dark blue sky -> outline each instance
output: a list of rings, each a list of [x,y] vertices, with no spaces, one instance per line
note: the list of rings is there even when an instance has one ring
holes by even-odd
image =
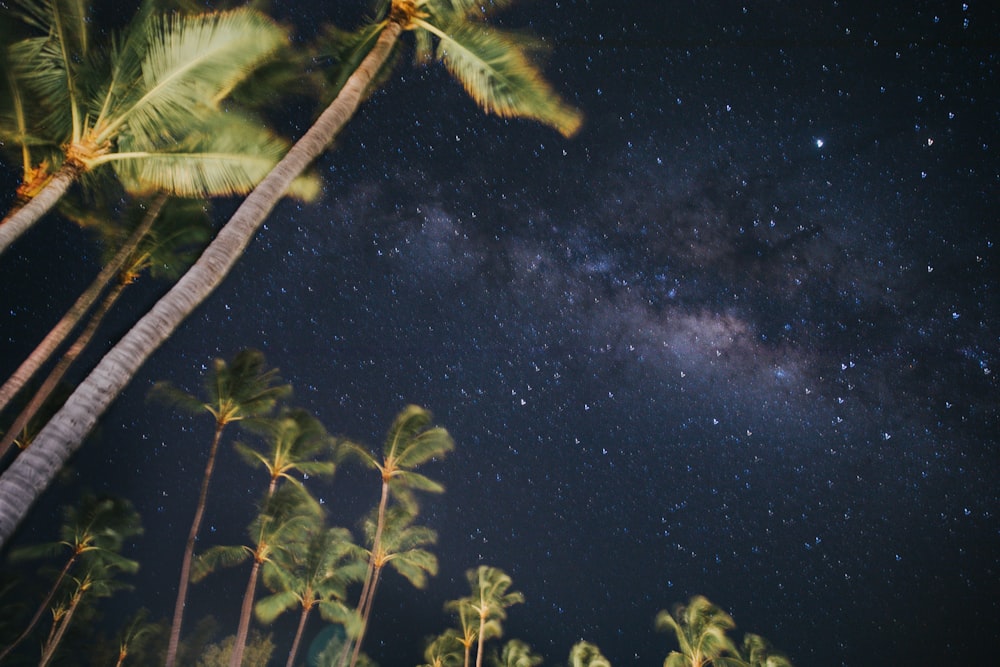
[[[997,420],[996,191],[999,182],[996,11],[981,2],[919,3],[881,10],[870,3],[610,3],[537,0],[504,15],[503,25],[530,28],[551,46],[545,73],[587,116],[587,126],[571,141],[539,126],[482,116],[439,68],[416,69],[404,61],[319,165],[327,190],[320,204],[280,206],[231,276],[144,368],[74,463],[82,486],[127,494],[143,512],[147,532],[135,549],[144,567],[134,593],[118,602],[167,614],[211,424],[172,415],[144,399],[151,383],[164,378],[194,391],[210,359],[258,347],[295,387],[294,404],[313,409],[331,431],[377,446],[396,412],[410,401],[427,406],[456,439],[457,451],[427,472],[447,485],[447,495],[426,501],[422,520],[440,532],[441,574],[421,593],[386,577],[366,650],[385,667],[418,664],[423,636],[446,628],[442,601],[465,594],[464,570],[484,562],[508,570],[528,603],[512,610],[506,636],[524,639],[555,665],[578,638],[596,642],[614,664],[659,665],[674,644],[651,628],[656,612],[700,592],[733,614],[740,630],[763,634],[801,666],[968,663],[992,653],[1000,597]],[[0,371],[9,371],[97,270],[97,249],[64,221],[50,220],[0,260]],[[262,482],[226,449],[212,500],[206,544],[240,539]],[[335,523],[352,527],[377,496],[377,478],[346,468],[330,487],[317,486]],[[193,603],[234,628],[244,572],[199,583]],[[138,285],[100,342],[109,342],[165,288]],[[42,539],[52,527],[46,516],[64,487],[32,515],[21,539]],[[317,19],[311,8],[290,10],[287,19],[304,27]]]

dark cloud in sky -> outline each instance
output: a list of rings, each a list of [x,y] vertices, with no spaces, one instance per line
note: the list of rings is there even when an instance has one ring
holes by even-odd
[[[446,627],[441,602],[465,593],[464,570],[482,562],[508,570],[529,601],[511,612],[507,636],[522,637],[556,664],[578,638],[595,641],[615,664],[659,664],[673,644],[651,629],[655,612],[701,592],[734,614],[741,630],[766,635],[802,666],[975,661],[998,618],[997,427],[996,185],[997,181],[994,9],[918,3],[905,15],[843,2],[814,7],[633,3],[527,3],[506,20],[548,36],[550,77],[588,112],[582,135],[571,142],[529,124],[481,116],[439,70],[406,68],[368,102],[320,165],[328,187],[320,205],[281,205],[228,280],[148,364],[74,463],[88,486],[126,492],[144,512],[147,535],[138,548],[145,569],[135,598],[161,614],[171,607],[176,565],[167,552],[187,527],[208,426],[144,402],[150,383],[165,378],[193,390],[211,358],[257,346],[295,387],[295,403],[314,410],[330,429],[376,446],[396,411],[409,401],[427,405],[456,438],[457,450],[430,473],[449,487],[444,498],[427,500],[422,520],[439,531],[442,574],[419,594],[386,577],[367,650],[386,667],[419,661],[423,636]],[[3,371],[42,334],[97,258],[81,235],[52,220],[0,261],[4,284]],[[229,450],[224,451],[206,544],[241,538],[259,484]],[[375,499],[375,481],[359,469],[344,469],[333,485],[317,487],[335,522],[351,526]],[[198,585],[192,603],[234,625],[241,574]],[[109,341],[163,289],[137,285],[138,293],[106,330]],[[23,539],[46,535],[46,521],[31,520]],[[38,511],[52,511],[59,490]]]

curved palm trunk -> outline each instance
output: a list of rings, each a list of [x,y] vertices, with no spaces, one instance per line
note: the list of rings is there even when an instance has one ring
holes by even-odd
[[[39,621],[51,602],[60,585],[67,575],[70,570],[77,560],[79,553],[75,552],[68,560],[62,569],[32,618],[27,627],[17,638],[0,653],[0,662],[26,638],[29,636]]]
[[[67,160],[38,194],[21,207],[10,212],[0,223],[0,255],[4,252],[13,242],[52,209],[82,172],[83,166],[73,161]]]
[[[10,401],[50,357],[82,319],[110,282],[120,271],[126,261],[149,231],[166,201],[167,197],[163,195],[154,202],[140,224],[108,263],[101,270],[92,283],[29,356],[0,388],[0,411],[4,410]]]
[[[10,426],[0,441],[0,459],[4,456],[13,442],[52,394],[72,364],[79,356],[89,343],[104,317],[120,296],[127,283],[118,282],[106,296],[100,307],[93,314],[85,329],[52,370],[33,397]]]
[[[480,621],[479,632],[477,638],[477,652],[476,667],[482,667],[482,664],[484,652],[484,645],[483,634],[485,629],[486,615],[481,612],[480,615]]]
[[[255,557],[243,600],[239,625],[230,660],[229,667],[241,667],[242,659],[248,634],[249,624],[253,606],[258,576],[262,561]]]
[[[298,625],[289,654],[285,667],[294,667],[294,662],[309,614],[312,608],[312,605],[303,606]]]
[[[43,492],[71,454],[77,450],[98,419],[142,365],[196,307],[220,284],[292,181],[322,152],[353,115],[378,71],[387,59],[402,30],[399,24],[391,21],[387,24],[375,45],[346,83],[339,94],[304,135],[246,199],[197,261],[174,286],[115,346],[81,384],[33,442],[0,477],[0,548],[6,544],[37,498]]]
[[[187,540],[183,557],[178,590],[165,661],[165,667],[171,667],[175,664],[187,595],[190,583],[190,572],[195,544],[203,518],[207,501],[207,495],[213,471],[219,443],[225,426],[224,422],[217,422],[208,458],[203,476],[198,502]]]
[[[355,641],[350,663],[351,667],[355,667],[360,654],[363,639],[365,635],[369,620],[373,603],[375,591],[379,582],[382,566],[377,566],[374,571],[368,597],[367,604],[363,612],[361,626],[358,636]]]

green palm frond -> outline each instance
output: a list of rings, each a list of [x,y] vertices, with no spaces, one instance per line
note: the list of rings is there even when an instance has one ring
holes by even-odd
[[[405,578],[414,588],[422,589],[426,587],[428,575],[436,576],[438,572],[438,559],[433,553],[420,549],[415,549],[397,554],[389,563],[390,567]]]
[[[419,473],[411,471],[400,471],[394,479],[389,483],[395,494],[399,495],[400,487],[410,490],[417,490],[432,493],[443,493],[445,489],[443,485]]]
[[[175,15],[152,18],[144,24],[148,33],[142,69],[142,84],[136,91],[122,95],[114,108],[109,109],[105,124],[99,128],[98,141],[110,138],[125,124],[137,145],[154,146],[164,138],[164,127],[177,127],[178,120],[191,118],[192,112],[217,103],[255,67],[287,40],[286,32],[264,15],[248,9],[238,9],[234,11],[193,16]]]
[[[444,455],[454,449],[454,442],[445,428],[437,427],[424,431],[418,435],[411,436],[404,449],[399,452],[396,461],[397,466],[401,468],[415,468],[433,459]]]
[[[245,546],[239,545],[230,546],[220,545],[212,547],[197,557],[192,564],[191,575],[192,582],[198,582],[218,569],[224,567],[232,567],[246,562],[252,554]]]
[[[183,197],[229,196],[249,193],[287,152],[288,143],[272,133],[255,117],[233,111],[225,112],[204,109],[196,118],[188,117],[185,128],[176,128],[174,134],[184,131],[187,135],[179,142],[158,142],[155,146],[145,145],[128,131],[119,138],[118,151],[94,160],[91,166],[111,162],[124,187],[133,194],[144,195],[159,191]],[[315,176],[302,176],[294,182],[289,193],[306,200],[315,199],[321,191],[321,185]]]
[[[504,117],[518,117],[536,120],[552,127],[567,137],[574,135],[582,125],[582,113],[564,102],[546,81],[539,70],[529,60],[525,52],[535,47],[534,43],[519,35],[465,22],[453,21],[437,26],[424,19],[415,19],[414,24],[434,34],[439,40],[437,55],[451,74],[457,78],[472,98],[484,111]]]
[[[610,663],[597,646],[587,641],[579,641],[571,649],[569,656],[568,667],[611,667]]]
[[[300,603],[300,599],[295,592],[286,590],[275,593],[264,597],[257,601],[254,607],[254,613],[259,622],[265,624],[270,624],[285,612],[294,608]]]

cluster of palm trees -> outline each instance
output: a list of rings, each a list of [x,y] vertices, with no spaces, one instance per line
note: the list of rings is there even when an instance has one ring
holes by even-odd
[[[0,254],[58,203],[76,182],[114,202],[127,195],[149,211],[148,222],[124,242],[111,263],[119,266],[107,275],[134,276],[133,253],[158,216],[162,197],[247,196],[174,286],[111,348],[55,412],[31,428],[31,419],[40,416],[41,396],[5,435],[8,443],[17,442],[21,451],[0,477],[0,546],[6,544],[33,504],[145,361],[225,278],[270,212],[284,195],[316,196],[320,185],[306,173],[312,162],[324,152],[374,87],[387,78],[387,67],[404,33],[413,33],[417,60],[440,60],[487,113],[537,120],[570,137],[581,125],[581,113],[561,100],[525,55],[536,46],[521,34],[492,28],[482,19],[509,3],[472,0],[380,0],[370,21],[354,32],[328,30],[326,51],[335,55],[333,71],[325,73],[324,100],[332,100],[305,133],[289,148],[251,111],[232,102],[246,78],[289,45],[287,33],[264,15],[246,8],[191,14],[145,0],[127,29],[99,46],[93,38],[86,0],[12,0],[3,20],[18,19],[25,29],[1,49],[8,90],[0,116],[0,139],[18,149],[24,178],[16,205],[0,223]],[[77,312],[86,312],[99,297],[92,294],[82,300],[41,346],[40,356],[27,360],[0,392],[0,406],[8,403],[75,326]],[[60,208],[71,217],[88,217],[68,202]]]

